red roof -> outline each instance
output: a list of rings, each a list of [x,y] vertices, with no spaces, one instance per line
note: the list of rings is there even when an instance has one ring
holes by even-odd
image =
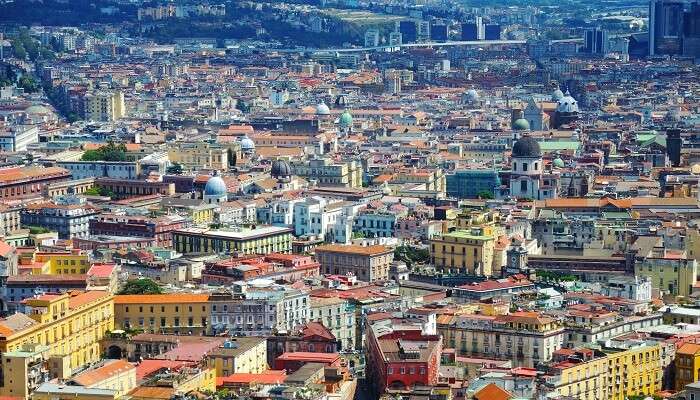
[[[90,276],[94,276],[100,278],[108,278],[112,273],[115,267],[115,264],[95,264],[89,269],[88,274]]]
[[[136,375],[138,380],[141,380],[153,373],[161,369],[165,368],[174,369],[178,369],[183,366],[191,364],[191,363],[183,361],[163,360],[148,359],[142,361],[137,365],[136,370]]]
[[[474,400],[508,400],[512,398],[511,394],[494,383],[490,383],[474,394]]]
[[[332,363],[338,360],[340,357],[338,353],[327,353],[305,352],[286,352],[276,358],[277,361],[294,361],[311,362]]]

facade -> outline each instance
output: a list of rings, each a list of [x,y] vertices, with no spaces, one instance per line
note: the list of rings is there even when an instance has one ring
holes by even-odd
[[[6,397],[28,399],[30,395],[40,384],[49,380],[50,376],[49,370],[47,366],[49,357],[50,347],[35,343],[30,343],[22,346],[19,350],[3,353],[0,359],[2,360],[2,387],[0,387],[0,394]]]
[[[292,171],[293,175],[299,176],[311,181],[315,181],[319,187],[331,187],[362,188],[362,169],[358,162],[353,161],[342,163],[334,163],[329,159],[312,159],[307,162],[301,162],[291,163]]]
[[[102,177],[114,179],[119,179],[134,180],[138,178],[140,174],[140,166],[137,162],[127,161],[61,161],[56,164],[69,171],[74,179],[101,178]]]
[[[172,231],[173,245],[176,251],[183,253],[215,252],[222,253],[258,254],[285,253],[291,251],[291,229],[282,227],[266,226],[248,230],[227,231],[221,230],[212,230],[204,228],[189,228]]]
[[[0,169],[0,199],[9,198],[34,197],[38,197],[42,195],[46,185],[56,182],[68,180],[72,174],[64,168],[54,167],[48,167],[44,168],[36,167],[8,167]]]
[[[0,149],[4,152],[16,152],[27,151],[27,146],[31,144],[39,142],[39,130],[37,126],[25,125],[20,125],[14,127],[8,131],[0,131]]]
[[[59,238],[64,239],[83,238],[89,236],[89,220],[94,216],[98,214],[98,210],[94,206],[86,204],[85,199],[75,198],[70,199],[57,199],[51,203],[43,203],[33,204],[22,210],[20,215],[22,224],[26,226],[36,226],[46,228],[58,232]]]
[[[642,344],[626,349],[605,349],[601,352],[588,349],[581,349],[562,351],[557,355],[559,360],[550,367],[548,374],[544,376],[544,387],[548,389],[550,395],[585,400],[609,399],[616,400],[623,400],[635,396],[651,396],[661,390],[661,349],[659,344]]]
[[[310,308],[309,321],[315,321],[322,324],[334,335],[342,349],[355,349],[356,344],[355,313],[355,308],[348,300],[337,297],[322,297],[310,296]]]
[[[365,246],[353,245],[322,245],[315,248],[315,252],[317,260],[321,265],[321,271],[325,274],[344,275],[351,273],[360,280],[368,282],[383,281],[388,280],[390,267],[393,260],[393,249],[382,245]]]
[[[141,329],[147,332],[155,333],[188,334],[196,334],[200,335],[208,332],[209,328],[210,307],[208,302],[209,298],[208,294],[170,293],[171,294],[145,295],[117,295],[114,299],[114,323],[116,329]]]
[[[156,246],[165,247],[172,247],[172,231],[186,227],[186,222],[184,218],[176,215],[170,215],[154,218],[150,217],[132,216],[126,216],[114,214],[100,214],[89,221],[89,231],[91,235],[101,235],[122,236],[152,238],[155,239]]]
[[[510,179],[510,196],[517,198],[538,200],[556,198],[558,197],[558,184],[553,176],[544,173],[544,166],[540,146],[538,142],[532,137],[525,136],[515,142],[512,151],[512,155]]]
[[[673,256],[666,256],[663,254],[650,254],[645,257],[638,255],[637,260],[635,263],[635,276],[645,277],[651,280],[652,288],[658,290],[663,293],[678,296],[687,296],[691,294],[697,278],[697,263],[696,259],[680,258]]]
[[[113,297],[106,291],[89,291],[87,292],[74,292],[63,294],[47,294],[26,300],[24,310],[27,314],[17,313],[0,320],[0,350],[4,353],[21,350],[24,343],[36,343],[50,347],[49,355],[52,361],[63,366],[61,370],[70,375],[70,371],[102,359],[99,342],[107,332],[114,330]],[[66,378],[57,375],[52,377]]]
[[[496,239],[491,227],[485,225],[484,227],[455,231],[441,236],[437,236],[430,240],[431,261],[436,268],[451,271],[458,271],[472,275],[489,276],[494,275],[493,266],[494,252]]]
[[[189,142],[177,142],[168,145],[168,158],[172,164],[180,164],[186,169],[191,169],[198,170],[202,168],[225,171],[229,168],[228,152],[227,148],[219,144],[214,143],[200,142],[193,143]]]
[[[459,199],[468,198],[477,198],[487,193],[495,197],[495,189],[501,185],[501,181],[496,170],[459,170],[446,175],[446,194],[450,197],[454,197]]]
[[[175,195],[175,187],[174,183],[156,182],[141,180],[135,180],[131,178],[113,178],[103,177],[95,179],[95,184],[101,188],[111,191],[116,199],[144,196],[171,196]]]
[[[684,389],[686,385],[700,381],[700,345],[695,343],[685,343],[678,348],[675,353],[675,358],[674,365],[676,370],[675,379],[675,388],[680,391]]]
[[[7,277],[4,286],[0,288],[0,296],[5,304],[6,310],[10,313],[21,311],[22,307],[21,302],[26,299],[32,298],[36,296],[48,293],[63,293],[74,290],[83,290],[87,287],[86,274],[62,274],[58,275],[52,274],[30,274],[26,275],[15,275]]]
[[[86,95],[84,99],[85,103],[85,120],[111,122],[118,120],[126,115],[126,110],[124,98],[124,93],[120,91],[101,91]]]
[[[539,314],[539,312],[516,312],[506,315],[493,316],[481,315],[460,315],[438,320],[437,328],[447,347],[455,349],[459,355],[474,357],[481,357],[511,360],[515,366],[533,367],[551,360],[554,353],[563,346],[564,328],[558,324],[556,320]]]
[[[353,219],[353,225],[352,227],[353,233],[359,233],[366,238],[387,238],[394,237],[398,215],[395,213],[388,211],[371,210],[366,209],[359,212]]]
[[[207,353],[206,356],[208,367],[216,369],[216,377],[226,377],[234,373],[253,374],[259,374],[268,369],[267,358],[267,342],[265,337],[235,337],[227,340],[219,347]]]
[[[78,375],[73,376],[69,382],[70,386],[77,386],[89,389],[99,389],[110,390],[116,392],[116,396],[125,396],[132,390],[137,387],[137,383],[136,366],[124,360],[119,359],[117,360],[106,360],[95,367],[79,373]]]
[[[260,288],[247,290],[245,294],[217,293],[211,295],[211,318],[213,331],[217,333],[226,332],[233,334],[243,334],[250,336],[270,335],[271,333],[284,331],[288,332],[298,326],[307,322],[309,317],[309,295],[301,290],[273,287]]]

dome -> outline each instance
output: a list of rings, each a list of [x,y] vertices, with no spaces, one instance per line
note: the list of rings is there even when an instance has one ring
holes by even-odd
[[[272,162],[271,176],[278,178],[281,177],[288,177],[292,175],[291,167],[287,161],[281,160],[276,160]]]
[[[323,101],[316,106],[316,115],[323,116],[325,116],[330,115],[330,109]]]
[[[26,114],[48,114],[53,112],[48,108],[42,105],[32,105],[25,109]]]
[[[339,119],[339,124],[343,127],[348,127],[352,126],[353,120],[352,116],[348,111],[344,111],[341,115]]]
[[[228,192],[226,185],[222,178],[218,174],[210,177],[205,186],[204,195],[210,197],[219,197],[226,196]]]
[[[516,130],[528,130],[530,129],[530,125],[528,121],[527,120],[523,118],[518,118],[520,119],[515,120],[513,124],[513,129]]]
[[[517,158],[541,158],[541,151],[540,146],[536,139],[532,137],[528,136],[524,136],[516,142],[513,146],[512,153],[512,157]]]
[[[559,100],[557,106],[556,111],[560,113],[578,113],[579,110],[577,101],[572,97],[568,91],[567,91],[565,95]]]
[[[552,92],[552,100],[556,102],[557,102],[564,97],[564,93],[558,88]]]
[[[250,151],[255,149],[255,144],[253,140],[246,136],[245,136],[240,140],[241,145],[241,149],[244,151]]]
[[[565,165],[564,161],[560,158],[557,158],[553,160],[553,166],[557,168],[564,168],[565,166]]]

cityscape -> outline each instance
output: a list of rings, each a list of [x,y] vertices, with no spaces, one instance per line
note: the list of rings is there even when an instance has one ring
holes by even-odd
[[[700,0],[508,0],[0,0],[0,400],[700,400]]]

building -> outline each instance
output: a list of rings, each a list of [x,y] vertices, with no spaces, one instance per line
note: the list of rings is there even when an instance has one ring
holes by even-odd
[[[501,184],[500,178],[497,171],[488,169],[480,170],[468,169],[470,170],[458,170],[452,173],[446,175],[446,194],[450,197],[461,199],[470,198],[486,197],[488,195],[495,197],[496,190]]]
[[[661,390],[661,377],[662,373],[661,358],[661,346],[656,343],[639,343],[623,349],[607,348],[596,350],[583,348],[575,349],[562,349],[555,354],[555,361],[548,367],[548,371],[542,378],[543,383],[542,387],[546,395],[587,400],[605,399],[622,400],[637,396],[644,397],[651,396]]]
[[[312,295],[310,298],[310,308],[309,321],[315,321],[321,324],[336,338],[341,349],[356,349],[356,328],[355,307],[349,300],[338,297],[321,297]]]
[[[308,321],[309,315],[309,294],[303,291],[274,285],[264,286],[259,285],[255,288],[246,288],[245,293],[215,293],[211,295],[211,318],[213,332],[217,333],[228,332],[232,334],[243,334],[249,336],[269,335],[274,332],[289,332]]]
[[[380,40],[379,31],[374,29],[370,29],[365,32],[364,41],[364,46],[367,47],[375,47],[379,46]]]
[[[134,180],[138,178],[140,173],[140,167],[137,162],[127,161],[58,161],[58,166],[69,171],[74,179],[98,178],[103,177],[117,179],[121,179]]]
[[[4,353],[22,350],[23,344],[33,343],[50,346],[49,355],[53,372],[51,377],[64,379],[71,375],[70,371],[101,360],[100,341],[106,333],[114,329],[113,299],[109,292],[99,291],[78,292],[74,291],[66,294],[47,294],[24,301],[24,313],[17,313],[0,320],[0,350]]]
[[[404,20],[398,22],[397,28],[397,32],[401,33],[403,43],[416,43],[418,36],[418,30],[416,21],[410,20]]]
[[[607,30],[599,28],[595,28],[591,29],[584,30],[584,49],[587,53],[591,54],[606,55],[609,51],[609,43],[608,34]]]
[[[122,199],[131,197],[154,196],[175,196],[175,183],[160,182],[156,182],[144,180],[135,180],[131,178],[117,178],[101,177],[94,180],[95,184],[100,188],[109,191],[114,199]],[[123,166],[125,168],[131,168],[131,165]]]
[[[2,387],[0,387],[0,394],[6,397],[27,399],[37,387],[50,379],[48,363],[50,347],[35,343],[26,343],[18,350],[2,353]]]
[[[206,354],[206,358],[208,366],[215,369],[217,377],[225,377],[235,373],[261,374],[268,369],[267,358],[267,340],[263,337],[234,337],[225,341],[222,345]]]
[[[114,299],[114,324],[117,329],[141,329],[150,333],[193,334],[201,335],[208,332],[210,326],[209,321],[210,313],[209,294],[169,293],[170,294],[138,295],[117,295]]]
[[[484,29],[485,40],[501,40],[501,24],[491,23],[489,24],[485,24]]]
[[[700,381],[700,344],[692,343],[684,343],[676,350],[674,363],[676,371],[675,378],[675,387],[678,390],[682,390],[687,385]]]
[[[378,396],[388,391],[402,391],[411,390],[417,386],[432,386],[437,384],[443,341],[439,335],[428,335],[416,329],[404,330],[395,329],[382,323],[374,323],[367,328],[367,363],[365,375],[372,378],[368,381],[372,393]]]
[[[290,228],[270,226],[265,226],[252,229],[226,230],[216,230],[204,228],[189,228],[172,231],[173,243],[175,250],[184,254],[189,253],[212,252],[231,254],[237,253],[244,254],[256,254],[287,253],[291,250],[292,232]]]
[[[175,215],[169,215],[157,217],[130,216],[104,213],[97,216],[89,221],[89,233],[92,235],[100,235],[123,236],[150,238],[155,239],[156,246],[163,247],[172,247],[172,232],[185,227],[186,221],[183,217]]]
[[[89,220],[99,213],[98,209],[87,203],[84,198],[72,197],[60,197],[51,202],[31,204],[21,211],[20,215],[21,223],[25,226],[31,226],[42,227],[53,231],[58,232],[59,238],[64,239],[83,238],[89,236]]]
[[[494,316],[473,314],[465,314],[453,316],[438,317],[437,330],[445,342],[445,347],[454,348],[458,355],[511,360],[515,366],[533,367],[541,363],[549,362],[556,351],[562,347],[565,331],[563,327],[554,319],[536,312],[515,312],[510,314]]]
[[[0,168],[0,199],[11,198],[13,199],[25,197],[38,197],[42,196],[45,186],[51,183],[68,180],[71,175],[69,171],[63,168],[55,167],[32,167],[12,167]]]
[[[22,310],[22,301],[37,296],[48,293],[64,293],[74,290],[84,290],[87,285],[87,274],[62,274],[58,275],[52,274],[26,274],[9,276],[0,290],[0,296],[3,302],[3,309],[9,313],[13,313]]]
[[[539,143],[533,137],[526,135],[516,141],[513,146],[512,153],[510,180],[510,196],[514,198],[540,200],[554,198],[558,197],[556,178],[548,174],[544,174],[544,165],[542,159],[542,155]]]
[[[137,367],[125,360],[116,359],[114,360],[106,360],[95,366],[72,377],[68,383],[71,386],[77,386],[89,389],[99,389],[110,390],[116,392],[116,396],[125,396],[132,390],[137,387]]]
[[[439,269],[481,276],[490,276],[494,274],[493,267],[494,254],[496,238],[493,232],[493,228],[489,226],[473,228],[469,230],[460,230],[438,236],[430,240],[430,251],[432,264]]]
[[[430,36],[431,40],[439,42],[443,42],[449,40],[449,29],[447,24],[443,23],[439,23],[437,24],[432,24],[430,27]]]
[[[461,27],[461,40],[466,41],[473,41],[484,40],[485,36],[484,25],[482,17],[475,17],[473,21],[467,23],[463,23]]]
[[[315,252],[317,260],[321,265],[321,270],[323,274],[344,275],[351,273],[360,280],[368,282],[383,281],[388,280],[390,267],[393,260],[393,249],[383,245],[364,246],[354,245],[342,245],[330,244],[316,247]]]
[[[120,91],[99,91],[93,93],[87,94],[84,99],[85,103],[85,119],[91,121],[112,122],[124,117],[126,114],[126,110],[124,98],[124,93]]]
[[[173,142],[168,145],[168,158],[171,163],[181,165],[186,169],[190,170],[209,169],[227,171],[229,167],[228,152],[226,147],[218,143],[198,142]]]
[[[292,174],[316,182],[319,187],[331,187],[362,188],[362,169],[358,162],[353,161],[336,163],[329,159],[326,158],[322,159],[315,159],[304,162],[291,162]]]
[[[0,130],[0,149],[4,152],[18,152],[27,151],[27,146],[39,142],[39,131],[38,126],[32,125],[17,125],[8,130]]]
[[[686,1],[674,0],[653,0],[649,2],[649,56],[662,55],[681,55],[683,51],[682,43],[683,33],[683,21],[685,5]]]

